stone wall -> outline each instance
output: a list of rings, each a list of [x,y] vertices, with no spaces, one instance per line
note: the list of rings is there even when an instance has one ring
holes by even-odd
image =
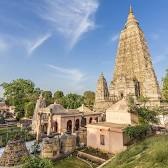
[[[24,158],[30,155],[29,154],[29,153],[26,147],[25,143],[24,143],[20,140],[11,140],[13,141],[9,141],[0,159],[0,166],[9,167],[18,165],[22,163]]]

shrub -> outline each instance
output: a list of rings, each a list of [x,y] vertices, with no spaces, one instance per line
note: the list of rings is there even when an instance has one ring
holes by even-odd
[[[132,138],[138,140],[140,140],[146,136],[149,129],[149,125],[145,124],[141,125],[133,126],[127,126],[129,127],[125,128],[125,132],[127,136],[128,135],[132,140]]]
[[[54,164],[53,166],[52,160],[51,162],[49,159],[41,159],[37,157],[29,157],[25,159],[25,164],[21,167],[24,168],[54,168]]]

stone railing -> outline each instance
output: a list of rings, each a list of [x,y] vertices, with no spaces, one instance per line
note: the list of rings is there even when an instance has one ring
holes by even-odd
[[[94,156],[90,154],[89,154],[79,151],[78,150],[77,156],[81,158],[89,160],[98,164],[101,164],[105,162],[107,160],[97,157],[98,156]]]

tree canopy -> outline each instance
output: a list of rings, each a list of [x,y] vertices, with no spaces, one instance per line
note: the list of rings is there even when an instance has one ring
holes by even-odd
[[[168,68],[166,71],[165,77],[163,79],[163,86],[162,91],[163,97],[166,98],[164,99],[168,101]]]
[[[43,91],[43,96],[45,99],[47,107],[48,105],[53,103],[52,92],[50,91]]]
[[[18,79],[13,81],[9,83],[2,83],[1,86],[3,87],[4,91],[4,96],[7,104],[11,106],[15,106],[15,110],[17,119],[19,119],[25,115],[25,107],[26,103],[31,102],[35,103],[35,102],[39,96],[40,92],[41,92],[39,88],[35,88],[35,84],[30,80]]]
[[[95,98],[95,93],[91,91],[85,91],[83,95],[84,97],[84,104],[90,108],[92,109],[94,104]]]
[[[6,102],[6,104],[11,106],[15,106],[15,109],[16,117],[18,120],[23,117],[32,117],[33,115],[34,110],[36,102],[38,98],[41,93],[45,99],[46,103],[47,106],[55,101],[60,104],[64,106],[64,108],[75,109],[79,107],[83,104],[87,106],[92,109],[93,107],[94,102],[95,98],[95,93],[91,91],[87,91],[82,95],[71,93],[65,95],[62,90],[57,90],[53,95],[51,91],[43,91],[39,88],[36,88],[34,83],[30,80],[20,79],[16,79],[11,82],[7,83],[2,83],[0,86],[2,86],[4,90],[4,98]]]
[[[68,94],[67,95],[63,97],[62,101],[64,108],[73,109],[75,109],[81,106],[84,102],[83,96],[75,94],[70,93]]]

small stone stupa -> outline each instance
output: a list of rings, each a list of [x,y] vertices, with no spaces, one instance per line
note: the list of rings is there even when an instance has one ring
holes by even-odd
[[[18,139],[13,140],[9,141],[5,148],[5,149],[0,159],[0,167],[11,167],[16,166],[22,164],[23,159],[28,156],[29,156],[29,153],[24,142]]]

